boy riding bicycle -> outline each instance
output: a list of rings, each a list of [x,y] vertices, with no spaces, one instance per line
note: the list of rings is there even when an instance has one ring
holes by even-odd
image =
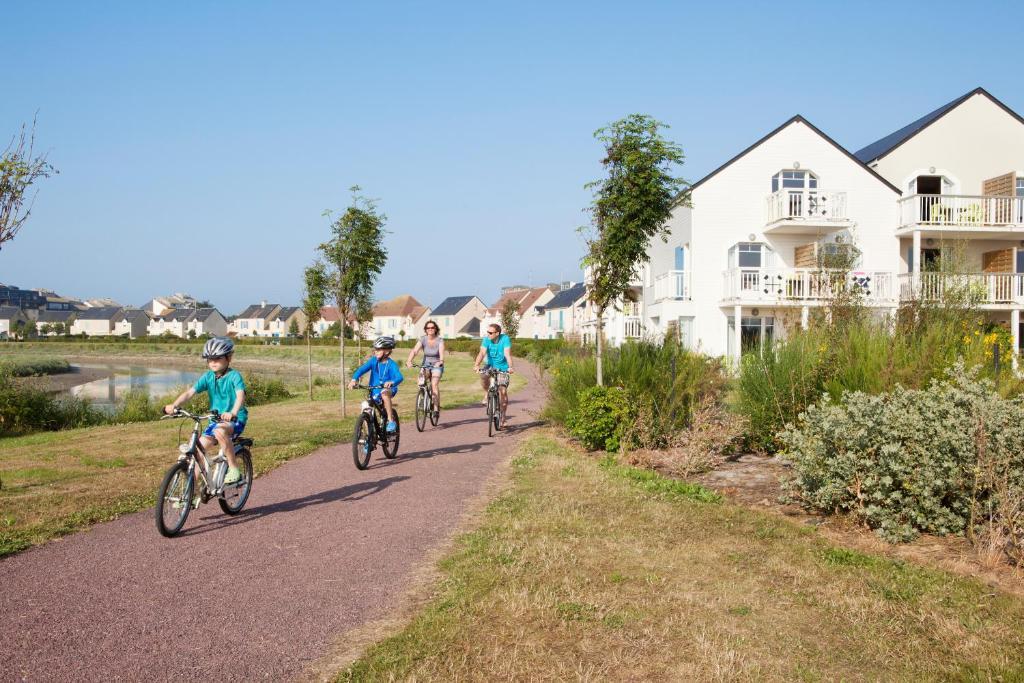
[[[212,420],[203,433],[201,440],[204,451],[208,453],[210,448],[216,443],[227,460],[228,468],[223,483],[227,485],[237,483],[241,476],[234,454],[233,439],[241,435],[247,423],[248,412],[244,405],[246,388],[241,374],[236,370],[230,368],[234,346],[233,340],[226,337],[215,337],[207,340],[201,356],[207,361],[208,371],[201,376],[192,387],[183,392],[173,403],[165,406],[164,411],[168,415],[173,414],[185,403],[198,393],[208,392],[211,410],[219,411],[219,423]]]
[[[374,355],[358,368],[355,371],[349,385],[349,389],[354,389],[362,376],[368,372],[370,373],[369,385],[381,387],[373,390],[372,399],[376,402],[383,402],[388,420],[386,429],[388,433],[394,433],[397,429],[397,424],[394,419],[395,414],[392,407],[392,397],[397,394],[397,387],[404,379],[397,363],[389,358],[395,346],[395,339],[390,336],[380,336],[373,343]]]

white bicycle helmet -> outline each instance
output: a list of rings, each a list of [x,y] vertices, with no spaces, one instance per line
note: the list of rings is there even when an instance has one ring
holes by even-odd
[[[230,338],[224,337],[213,337],[205,343],[202,354],[202,359],[218,358],[226,356],[234,351],[234,343]]]
[[[375,349],[394,349],[396,345],[394,336],[379,336],[374,342],[373,347]]]

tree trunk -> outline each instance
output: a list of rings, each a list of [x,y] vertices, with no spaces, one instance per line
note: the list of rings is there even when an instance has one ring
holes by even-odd
[[[598,311],[597,317],[596,340],[596,378],[598,386],[603,386],[603,309]]]
[[[313,399],[313,385],[311,365],[311,335],[308,329],[306,333],[307,349],[308,375],[309,397],[311,402]]]
[[[340,388],[342,412],[343,417],[347,416],[346,395],[345,387],[346,383],[345,366],[344,361],[345,345],[344,324],[342,324],[339,337],[340,343]]]

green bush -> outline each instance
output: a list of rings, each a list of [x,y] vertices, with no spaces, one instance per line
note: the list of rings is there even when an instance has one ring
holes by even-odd
[[[793,464],[794,478],[787,484],[798,499],[811,508],[827,512],[850,512],[890,541],[907,540],[922,532],[938,534],[973,533],[989,527],[1000,529],[1006,551],[1021,550],[1024,538],[1022,497],[1024,493],[1024,402],[999,396],[994,383],[958,362],[944,380],[934,380],[924,389],[897,388],[874,396],[861,392],[845,393],[838,404],[826,399],[809,406],[797,423],[780,434],[784,458]]]
[[[604,450],[612,452],[619,450],[624,431],[630,427],[636,418],[634,404],[628,392],[624,388],[595,386],[583,390],[580,394],[577,405],[568,415],[566,425],[570,433],[589,450]]]
[[[56,430],[101,424],[106,419],[102,413],[91,406],[88,400],[71,397],[56,399],[45,392],[20,385],[4,375],[0,374],[0,436],[8,436],[40,430]]]
[[[0,374],[5,374],[14,377],[23,377],[59,374],[70,372],[71,367],[67,360],[57,358],[11,359],[0,361]]]
[[[283,381],[279,379],[269,379],[253,374],[246,374],[244,378],[246,387],[246,405],[255,406],[280,401],[291,397],[291,393],[287,389]]]

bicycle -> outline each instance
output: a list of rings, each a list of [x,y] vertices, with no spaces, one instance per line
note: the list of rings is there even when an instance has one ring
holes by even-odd
[[[419,432],[423,432],[428,418],[432,426],[437,426],[439,419],[439,408],[435,406],[431,384],[432,379],[431,370],[436,366],[430,365],[420,365],[414,364],[413,367],[421,368],[418,378],[419,387],[416,400],[415,415],[416,427]]]
[[[364,386],[356,385],[356,389],[365,389],[369,396],[361,403],[361,411],[356,420],[352,444],[353,458],[356,468],[363,471],[367,468],[371,454],[378,442],[381,444],[385,457],[392,460],[396,457],[400,439],[400,426],[397,410],[394,415],[396,430],[392,433],[387,432],[386,427],[388,420],[382,401],[373,400],[372,393],[374,389],[384,389],[383,385]]]
[[[194,422],[191,435],[186,442],[180,443],[178,460],[166,473],[159,489],[155,512],[157,529],[164,537],[174,537],[182,529],[193,506],[193,491],[198,476],[200,483],[199,501],[204,504],[215,498],[224,513],[236,516],[244,507],[251,491],[253,472],[251,452],[252,439],[239,437],[233,440],[234,453],[241,475],[239,481],[225,486],[223,482],[228,468],[227,458],[220,453],[212,458],[208,457],[200,438],[202,429],[201,424],[204,420],[219,420],[219,412],[213,411],[204,415],[193,414],[180,408],[174,414],[162,416],[161,419],[189,418]]]
[[[486,410],[488,422],[488,437],[492,436],[496,431],[500,431],[504,427],[505,413],[501,406],[499,391],[499,384],[507,389],[509,381],[508,372],[502,372],[493,368],[480,369],[478,373],[488,375],[490,379],[487,396]]]

